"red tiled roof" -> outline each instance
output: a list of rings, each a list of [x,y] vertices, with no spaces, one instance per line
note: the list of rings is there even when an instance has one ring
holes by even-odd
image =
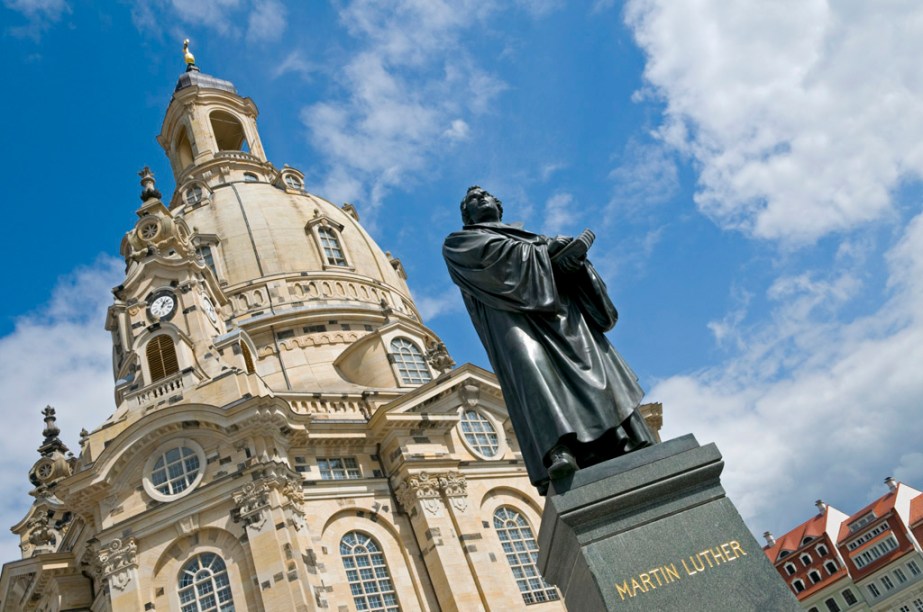
[[[911,527],[923,521],[923,495],[919,495],[911,501],[910,516],[909,522]]]
[[[837,540],[837,544],[850,535],[849,525],[861,517],[867,514],[871,511],[875,514],[876,518],[880,518],[886,514],[893,510],[897,495],[895,491],[889,491],[887,494],[879,498],[857,512],[853,514],[846,520],[841,525]]]
[[[765,552],[770,561],[775,564],[778,560],[779,554],[784,550],[792,552],[802,547],[802,542],[806,537],[817,538],[824,533],[825,514],[818,514],[787,533],[776,540],[776,545],[764,547]]]

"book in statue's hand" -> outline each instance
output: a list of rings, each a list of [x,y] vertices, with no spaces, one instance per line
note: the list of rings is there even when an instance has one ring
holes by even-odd
[[[595,235],[590,229],[585,229],[581,234],[576,237],[550,258],[555,262],[571,258],[579,258],[585,256],[591,246],[595,240]]]

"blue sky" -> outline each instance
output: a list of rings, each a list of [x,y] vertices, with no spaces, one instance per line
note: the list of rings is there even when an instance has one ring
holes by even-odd
[[[303,170],[309,190],[335,202],[353,202],[380,245],[402,259],[418,305],[457,361],[487,362],[440,258],[441,240],[460,224],[457,205],[469,184],[481,184],[504,201],[506,219],[552,234],[594,229],[599,237],[590,255],[605,276],[622,319],[610,337],[639,375],[651,401],[664,402],[666,437],[693,432],[701,442],[716,442],[726,457],[725,486],[754,532],[783,532],[811,515],[817,497],[849,513],[883,492],[885,475],[923,487],[919,413],[923,400],[923,191],[923,85],[918,59],[923,53],[923,7],[913,0],[867,3],[800,0],[750,2],[639,0],[574,3],[552,0],[409,0],[282,3],[276,0],[132,1],[3,0],[0,16],[4,85],[0,115],[6,118],[0,180],[7,216],[2,248],[8,288],[0,310],[0,384],[5,390],[3,443],[10,458],[0,470],[0,524],[16,523],[29,505],[27,473],[41,439],[41,407],[55,405],[65,441],[75,449],[80,427],[95,428],[113,409],[109,338],[102,326],[111,288],[120,281],[119,243],[139,203],[138,169],[150,165],[166,195],[174,188],[169,166],[155,138],[182,65],[182,39],[189,38],[202,71],[231,81],[258,104],[261,138],[271,161]],[[0,538],[5,560],[18,555],[11,538]]]

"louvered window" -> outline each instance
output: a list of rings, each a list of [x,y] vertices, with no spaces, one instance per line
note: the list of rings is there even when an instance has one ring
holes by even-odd
[[[176,352],[174,344],[169,335],[159,335],[151,340],[148,344],[146,351],[148,363],[151,375],[151,382],[165,378],[179,371]]]
[[[245,363],[246,371],[249,373],[255,373],[255,369],[251,353],[248,347],[244,342],[240,344],[241,349],[241,353],[243,357]]]

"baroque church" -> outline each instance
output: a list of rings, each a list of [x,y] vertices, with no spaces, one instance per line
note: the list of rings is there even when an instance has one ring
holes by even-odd
[[[230,82],[200,72],[187,49],[187,69],[179,78],[158,139],[169,158],[177,187],[171,198],[162,197],[149,170],[141,171],[142,197],[137,222],[121,242],[126,269],[104,323],[112,338],[115,410],[106,421],[81,432],[79,448],[71,452],[60,439],[53,408],[47,407],[40,456],[29,473],[34,503],[12,530],[21,540],[22,559],[5,563],[0,576],[0,611],[263,611],[564,610],[556,589],[541,578],[534,564],[543,500],[530,485],[495,376],[474,364],[455,365],[436,333],[422,322],[400,261],[379,247],[362,226],[356,207],[335,204],[306,191],[302,171],[269,163],[256,126],[257,106]],[[641,407],[650,425],[659,430],[660,406]]]

